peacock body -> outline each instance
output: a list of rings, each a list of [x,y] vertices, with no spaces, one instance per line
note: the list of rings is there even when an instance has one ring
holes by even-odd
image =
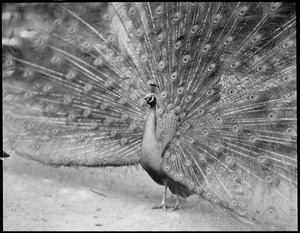
[[[161,3],[31,3],[5,4],[2,11],[3,109],[4,145],[9,146],[19,155],[51,166],[81,166],[96,167],[140,164],[157,183],[168,186],[172,193],[185,197],[195,193],[215,205],[230,209],[238,218],[253,222],[281,222],[293,220],[297,214],[297,172],[296,65],[296,8],[294,3],[216,3],[165,2]]]

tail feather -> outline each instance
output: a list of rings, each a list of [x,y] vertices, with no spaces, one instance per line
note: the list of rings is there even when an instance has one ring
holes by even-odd
[[[142,138],[143,122],[143,113],[138,103],[141,95],[145,95],[145,88],[134,88],[134,84],[127,74],[123,68],[131,68],[130,61],[125,60],[125,65],[112,54],[121,53],[117,44],[112,44],[101,34],[82,18],[72,11],[82,12],[77,7],[91,13],[92,9],[75,4],[74,9],[68,4],[69,9],[59,4],[43,4],[38,6],[32,5],[24,10],[24,15],[18,14],[25,23],[20,25],[19,21],[11,26],[16,44],[12,46],[8,43],[4,48],[6,74],[3,79],[6,122],[5,126],[10,126],[8,131],[13,129],[16,136],[10,137],[8,141],[18,153],[47,164],[54,164],[96,166],[107,165],[110,159],[112,165],[134,164],[139,162],[139,155],[136,153]],[[102,17],[102,11],[107,12],[106,7],[102,6],[95,13]],[[106,24],[102,21],[99,28],[107,28]],[[44,14],[48,11],[56,15]],[[119,154],[119,159],[112,155]]]

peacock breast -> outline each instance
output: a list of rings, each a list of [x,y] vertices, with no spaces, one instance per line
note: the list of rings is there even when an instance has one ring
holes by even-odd
[[[179,117],[174,113],[176,112],[171,110],[170,112],[167,112],[162,115],[162,116],[157,118],[157,120],[156,135],[157,139],[161,145],[163,151],[165,151],[170,143],[173,139],[175,136],[179,126]]]

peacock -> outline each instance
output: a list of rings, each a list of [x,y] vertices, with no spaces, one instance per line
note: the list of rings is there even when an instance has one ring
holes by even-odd
[[[141,165],[156,183],[165,186],[162,203],[152,208],[168,208],[165,197],[167,188],[178,197],[198,195],[216,206],[227,209],[242,221],[251,223],[272,222],[287,222],[297,217],[297,154],[296,83],[296,3],[262,2],[149,2],[115,2],[68,3],[54,2],[50,3],[3,3],[2,16],[2,77],[4,150],[9,148],[21,156],[51,166],[78,166],[93,167]],[[174,209],[180,208],[177,200]]]

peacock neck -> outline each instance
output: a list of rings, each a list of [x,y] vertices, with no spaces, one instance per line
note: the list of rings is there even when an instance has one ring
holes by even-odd
[[[151,137],[151,140],[157,141],[156,134],[156,104],[152,105],[150,105],[150,106],[147,118],[145,129],[144,136],[149,137],[147,136]]]
[[[142,141],[142,152],[141,163],[143,167],[144,167],[146,171],[148,167],[152,170],[160,171],[160,164],[162,160],[162,149],[156,135],[156,104],[152,105],[150,105],[150,108],[148,113]]]
[[[142,147],[144,154],[143,152],[143,157],[147,157],[149,156],[153,157],[154,156],[156,157],[156,155],[151,155],[154,147],[156,149],[160,148],[158,140],[156,136],[156,104],[152,105],[150,105],[149,111],[147,117],[142,143]],[[158,156],[160,157],[161,155],[160,153]]]

